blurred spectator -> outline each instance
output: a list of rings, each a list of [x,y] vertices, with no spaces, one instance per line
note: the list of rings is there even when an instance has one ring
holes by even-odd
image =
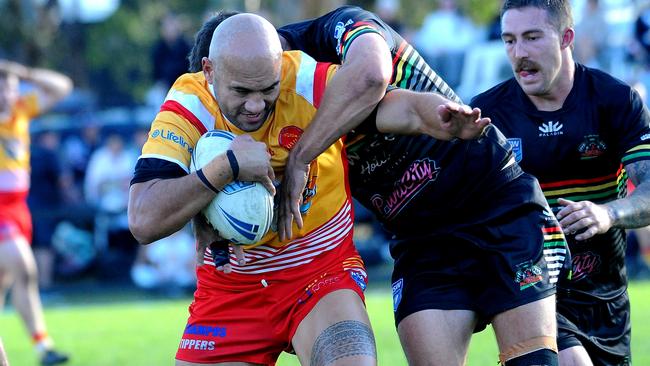
[[[650,53],[650,5],[647,5],[640,9],[639,14],[634,25],[634,37],[635,43],[632,48],[631,52],[636,59],[646,67],[648,64],[648,56]]]
[[[398,19],[398,15],[400,6],[400,0],[377,0],[375,6],[376,14],[386,23],[398,33],[402,34],[404,30],[403,23]]]
[[[176,14],[169,13],[161,19],[160,30],[160,37],[153,47],[152,57],[151,62],[153,66],[153,76],[154,84],[149,92],[148,101],[151,104],[159,105],[162,101],[166,92],[180,75],[187,72],[187,56],[191,49],[191,45],[185,38],[180,20]]]
[[[196,279],[195,275],[196,253],[194,239],[190,231],[185,228],[173,234],[148,245],[140,245],[135,262],[131,269],[131,277],[136,286],[150,290],[158,290],[167,295],[176,295],[183,294],[185,290],[193,289]]]
[[[45,289],[49,288],[52,284],[54,269],[55,252],[52,248],[52,235],[56,226],[61,219],[62,209],[65,204],[65,192],[71,189],[72,181],[70,175],[65,173],[59,156],[60,136],[58,132],[49,130],[42,132],[36,136],[35,142],[31,148],[31,179],[32,185],[28,198],[28,204],[32,212],[33,234],[32,248],[33,248],[39,270],[39,285]]]
[[[457,6],[456,0],[441,0],[438,9],[427,15],[421,28],[415,38],[415,46],[432,68],[442,77],[446,80],[450,87],[454,88],[459,85],[465,50],[470,48],[477,38],[477,30],[471,19],[465,16]]]
[[[607,37],[603,36],[608,34],[607,30],[608,26],[605,20],[603,12],[599,5],[599,0],[588,0],[584,7],[584,12],[580,22],[576,25],[575,40],[575,56],[577,61],[590,67],[603,68],[607,67],[605,56]]]
[[[67,168],[72,173],[75,186],[82,190],[88,163],[91,155],[99,146],[101,142],[100,128],[99,123],[93,120],[85,121],[81,129],[80,133],[73,134],[64,140],[62,150],[64,163],[66,164]]]
[[[86,201],[97,210],[95,225],[95,239],[97,248],[100,252],[98,259],[100,275],[115,280],[125,279],[135,257],[137,242],[132,236],[128,228],[127,210],[129,186],[130,179],[135,167],[137,156],[131,149],[127,149],[123,138],[120,134],[112,133],[107,136],[105,144],[98,149],[91,155],[86,174],[84,189]]]

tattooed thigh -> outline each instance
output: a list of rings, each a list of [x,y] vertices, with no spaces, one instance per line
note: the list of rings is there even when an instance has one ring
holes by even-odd
[[[332,363],[341,358],[353,356],[368,356],[376,358],[376,350],[374,337],[372,331],[368,325],[360,321],[346,320],[334,324],[324,330],[317,338],[313,346],[310,366],[324,366]]]

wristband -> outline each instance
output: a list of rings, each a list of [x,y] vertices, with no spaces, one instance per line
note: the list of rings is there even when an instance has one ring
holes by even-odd
[[[228,149],[226,154],[233,174],[233,180],[237,180],[239,172],[239,166],[236,158],[233,151]]]
[[[215,193],[219,194],[219,190],[211,184],[207,178],[204,174],[201,167],[201,169],[196,170],[196,173],[198,177],[204,185]]]

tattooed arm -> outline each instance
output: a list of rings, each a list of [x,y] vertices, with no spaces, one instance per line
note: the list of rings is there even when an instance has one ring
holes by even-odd
[[[586,240],[597,234],[606,233],[611,227],[632,228],[637,228],[650,225],[650,161],[646,160],[632,163],[625,166],[629,178],[636,187],[633,193],[627,197],[611,201],[603,205],[599,205],[589,201],[574,202],[566,199],[559,199],[558,203],[564,206],[557,216],[566,235],[572,235],[583,230],[585,230],[574,237],[578,240]]]
[[[636,162],[625,166],[629,178],[636,188],[628,197],[610,202],[607,205],[612,217],[612,226],[627,228],[638,228],[650,225],[650,161],[645,160]]]

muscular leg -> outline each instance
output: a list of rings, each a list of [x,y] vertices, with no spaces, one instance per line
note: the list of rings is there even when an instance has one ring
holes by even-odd
[[[25,239],[17,236],[13,238],[7,239],[0,244],[0,267],[14,278],[12,293],[13,304],[23,320],[30,334],[45,333],[46,330],[42,307],[38,290],[38,281],[36,265],[31,249]]]
[[[423,365],[460,366],[465,364],[470,339],[477,321],[475,313],[467,310],[423,310],[410,315],[403,319],[398,326],[400,340],[409,364],[417,366]]]
[[[575,346],[562,350],[559,354],[560,366],[594,366],[587,352],[584,347],[580,346]]]
[[[337,290],[323,297],[300,323],[292,340],[293,347],[302,365],[318,366],[333,365],[349,365],[353,366],[370,365],[376,365],[376,348],[373,334],[365,307],[360,297],[353,290]]]
[[[514,358],[521,355],[535,351],[535,349],[528,351],[520,350],[519,354],[510,354],[515,345],[541,337],[545,337],[555,343],[557,335],[557,331],[555,311],[555,296],[550,296],[543,299],[509,310],[498,315],[494,318],[492,323],[496,336],[500,352],[506,356],[506,360]]]

